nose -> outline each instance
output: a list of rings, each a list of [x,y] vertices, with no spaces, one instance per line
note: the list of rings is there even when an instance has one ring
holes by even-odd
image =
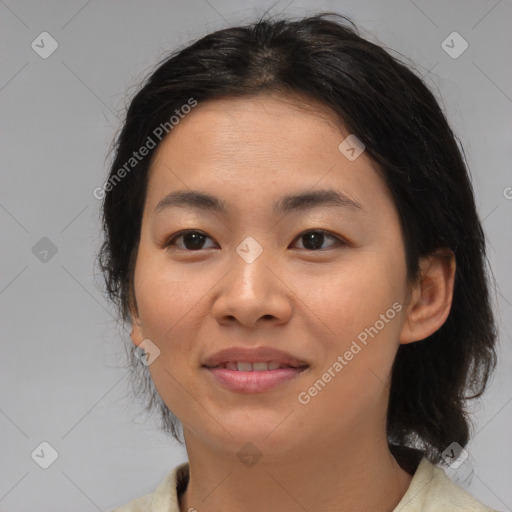
[[[236,253],[233,255],[233,259],[229,262],[230,270],[219,285],[212,308],[212,313],[219,324],[226,325],[237,323],[249,328],[254,328],[268,323],[275,325],[287,323],[291,317],[293,309],[292,301],[293,293],[290,286],[286,284],[286,278],[274,258],[267,257],[266,251],[264,251],[256,260],[249,263]]]

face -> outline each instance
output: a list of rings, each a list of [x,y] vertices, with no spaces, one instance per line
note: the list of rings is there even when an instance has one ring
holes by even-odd
[[[406,262],[398,215],[392,199],[370,159],[363,153],[354,160],[338,148],[347,135],[323,105],[298,103],[288,97],[268,96],[201,102],[162,142],[152,160],[134,275],[133,343],[149,340],[160,352],[148,368],[162,398],[184,426],[184,433],[222,451],[235,453],[248,441],[276,456],[303,446],[313,446],[384,428],[390,370],[398,347],[404,319],[406,289]],[[202,364],[217,351],[234,347],[249,348],[269,347],[286,352],[309,366],[302,372],[266,391],[240,392],[224,385]],[[169,193],[196,191],[216,198],[218,209],[211,200],[194,204],[172,200]],[[308,193],[301,201],[288,198]]]

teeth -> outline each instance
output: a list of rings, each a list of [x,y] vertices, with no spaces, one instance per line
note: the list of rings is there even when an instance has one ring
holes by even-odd
[[[241,362],[237,362],[237,370],[240,371],[248,372],[252,371],[252,364],[250,363]]]
[[[241,371],[245,372],[256,371],[265,371],[276,370],[280,368],[289,368],[290,366],[285,364],[281,364],[277,362],[273,361],[267,362],[257,362],[253,363],[243,362],[229,362],[219,365],[219,367],[234,371]]]

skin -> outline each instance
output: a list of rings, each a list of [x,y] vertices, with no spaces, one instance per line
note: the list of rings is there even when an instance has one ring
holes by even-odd
[[[219,512],[275,510],[292,512],[357,510],[392,511],[406,491],[413,477],[401,468],[389,451],[385,429],[391,369],[398,346],[426,338],[444,323],[451,307],[455,262],[452,254],[437,254],[421,260],[421,278],[410,284],[407,280],[403,240],[396,208],[372,161],[364,153],[352,162],[337,148],[348,134],[328,109],[317,102],[296,96],[263,95],[201,102],[160,144],[152,161],[135,268],[132,337],[135,346],[149,338],[161,352],[148,368],[163,400],[182,423],[190,466],[190,482],[180,501],[180,510]],[[201,365],[205,357],[232,346],[279,348],[311,364],[299,377],[265,393],[243,394],[223,389]],[[298,394],[309,389],[365,329],[371,326],[397,302],[403,307],[306,406],[298,402]],[[331,187],[361,204],[365,211],[326,205],[276,216],[271,205],[285,194],[314,190]],[[231,204],[225,214],[175,205],[155,215],[155,207],[170,191],[199,189]],[[254,238],[264,250],[256,260],[248,264],[235,250],[248,235]],[[195,229],[207,235],[200,250],[180,236],[171,247],[165,244],[182,229]],[[253,467],[247,467],[236,455],[250,441],[263,455]],[[321,249],[313,249],[301,235],[305,230],[324,230],[340,239],[325,237]]]

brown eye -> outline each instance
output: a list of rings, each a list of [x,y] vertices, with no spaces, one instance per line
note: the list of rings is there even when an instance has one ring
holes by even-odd
[[[307,250],[311,250],[315,251],[321,248],[324,243],[326,239],[332,239],[336,241],[338,245],[343,244],[342,240],[338,237],[329,233],[329,232],[322,230],[310,230],[299,235],[297,239],[303,241],[303,248]]]
[[[184,247],[177,246],[179,250],[180,249],[190,251],[195,251],[200,250],[205,248],[204,245],[205,240],[209,238],[206,234],[200,231],[196,230],[190,230],[186,231],[183,231],[173,236],[166,245],[167,247],[172,246],[176,246],[176,240],[183,239],[183,243]]]
[[[202,232],[197,230],[185,230],[176,234],[167,242],[166,247],[175,247],[181,250],[190,251],[198,251],[202,249],[208,249],[213,247],[205,247],[204,244],[207,239],[213,240],[209,236]],[[327,247],[322,248],[327,239],[335,240],[335,245],[344,245],[344,242],[338,237],[324,230],[310,230],[300,234],[296,239],[302,241],[302,247],[298,247],[310,251],[316,251],[329,249],[333,244]],[[175,243],[179,240],[183,240],[179,244]]]

